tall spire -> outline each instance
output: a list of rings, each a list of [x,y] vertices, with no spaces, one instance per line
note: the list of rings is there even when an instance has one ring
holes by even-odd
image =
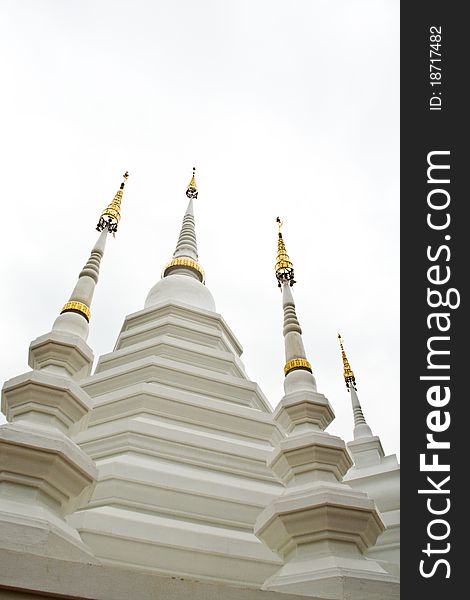
[[[92,459],[71,438],[85,428],[93,403],[88,393],[80,386],[80,381],[89,375],[93,364],[93,352],[86,342],[91,303],[108,232],[115,233],[120,216],[123,183],[113,201],[103,213],[98,224],[100,235],[70,297],[48,333],[37,338],[30,344],[28,361],[32,370],[6,382],[2,391],[2,407],[9,422],[0,428],[0,442],[2,458],[8,469],[0,469],[0,528],[8,548],[22,552],[90,564],[97,562],[77,531],[66,519],[82,502],[85,506],[91,498],[98,476],[98,471]]]
[[[284,373],[286,377],[291,371],[302,370],[312,373],[311,365],[307,359],[302,337],[302,331],[296,314],[296,310],[292,292],[290,288],[295,283],[294,276],[294,267],[287,253],[281,231],[282,223],[281,219],[277,217],[276,221],[279,227],[278,240],[278,250],[275,270],[278,286],[282,289],[283,301],[284,320],[283,333],[285,341],[285,353],[286,363],[284,367]],[[316,385],[312,376],[314,386]]]
[[[91,314],[90,309],[95,287],[98,281],[100,264],[104,251],[108,232],[115,234],[120,218],[120,207],[125,183],[128,177],[127,170],[123,176],[124,180],[115,195],[114,199],[102,213],[96,228],[100,233],[99,237],[92,250],[89,259],[81,271],[77,282],[68,301],[63,307],[59,316],[53,325],[53,329],[64,330],[78,335],[86,340],[88,333],[88,325]]]
[[[389,581],[389,576],[376,562],[365,558],[364,553],[373,545],[385,527],[379,516],[374,502],[365,494],[354,491],[341,481],[353,463],[343,440],[326,432],[326,428],[334,418],[334,413],[326,397],[318,392],[305,352],[292,294],[293,266],[286,252],[282,236],[279,231],[276,277],[282,289],[284,314],[284,329],[286,360],[284,386],[285,394],[273,413],[273,420],[280,425],[285,433],[268,460],[268,465],[284,484],[284,490],[259,514],[254,527],[254,533],[282,558],[282,567],[264,582],[263,589],[315,597],[363,599],[362,590],[358,590],[357,581],[371,581],[371,586],[376,586],[378,581]],[[385,591],[383,597],[390,596]]]
[[[355,427],[354,428],[354,439],[365,437],[372,437],[372,432],[365,419],[357,393],[357,388],[354,374],[351,368],[343,345],[344,341],[340,334],[338,334],[342,357],[344,371],[343,375],[345,380],[346,386],[351,395],[351,400]]]
[[[108,206],[102,213],[96,228],[100,232],[107,228],[109,232],[115,234],[120,220],[120,210],[124,187],[129,175],[127,170],[123,176],[123,180],[111,203]]]
[[[163,278],[174,272],[178,272],[181,274],[187,274],[197,278],[202,283],[204,283],[204,270],[198,262],[198,257],[197,242],[195,230],[195,222],[193,208],[193,199],[197,199],[198,195],[198,191],[195,176],[195,167],[193,167],[192,177],[186,189],[186,196],[190,199],[184,216],[182,226],[172,260],[163,268]]]

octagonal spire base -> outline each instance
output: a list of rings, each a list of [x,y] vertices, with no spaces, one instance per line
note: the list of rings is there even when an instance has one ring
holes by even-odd
[[[353,464],[343,439],[323,431],[335,416],[327,399],[317,391],[308,379],[297,378],[275,411],[274,418],[286,432],[286,437],[278,442],[267,463],[276,476],[286,487],[259,515],[254,526],[255,535],[284,560],[284,565],[264,583],[263,589],[333,600],[362,600],[376,598],[398,598],[398,580],[387,572],[378,562],[365,557],[365,553],[374,545],[385,526],[374,502],[365,492],[354,490],[342,480]]]
[[[82,502],[87,502],[91,496],[97,477],[97,470],[92,460],[64,434],[57,430],[27,423],[9,423],[0,428],[0,529],[2,533],[2,547],[12,550],[77,561],[92,562],[92,554],[75,529],[67,523],[65,516],[75,511]]]
[[[386,572],[376,561],[365,558],[363,554],[375,541],[384,528],[373,501],[364,493],[352,490],[342,483],[318,482],[290,489],[270,504],[259,516],[255,525],[255,534],[284,559],[285,564],[263,584],[263,589],[301,594],[317,598],[361,600],[377,598],[398,598],[398,579]]]
[[[77,380],[84,378],[90,374],[94,357],[91,349],[81,336],[71,334],[70,332],[58,330],[53,330],[48,333],[37,338],[31,342],[29,349],[29,355],[28,364],[34,370],[40,370],[47,369],[48,372],[53,372],[57,374],[65,375]],[[84,319],[75,314],[74,316],[84,321]],[[74,313],[66,313],[70,315]]]
[[[294,434],[309,430],[323,431],[333,420],[335,416],[334,412],[328,400],[324,395],[310,389],[300,389],[286,394],[279,403],[274,413],[274,419],[281,425],[288,435]]]

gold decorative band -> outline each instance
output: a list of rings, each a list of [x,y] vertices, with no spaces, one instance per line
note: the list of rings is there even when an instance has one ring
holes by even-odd
[[[286,363],[284,367],[284,372],[286,376],[290,371],[298,369],[308,370],[306,371],[312,372],[311,366],[308,360],[301,358],[294,358]]]
[[[88,306],[83,303],[76,301],[69,301],[63,307],[60,314],[67,312],[75,312],[80,314],[89,322],[91,314]]]
[[[194,260],[190,258],[185,257],[173,258],[164,268],[163,271],[163,277],[165,277],[167,273],[172,267],[176,266],[180,266],[187,267],[194,270],[198,273],[199,279],[203,284],[205,280],[205,274],[203,268]]]

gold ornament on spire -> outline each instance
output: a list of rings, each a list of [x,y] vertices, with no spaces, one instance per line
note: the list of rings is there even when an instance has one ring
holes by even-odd
[[[338,337],[340,345],[344,370],[344,377],[347,389],[349,390],[351,385],[356,391],[356,383],[354,374],[351,368],[343,346],[344,340],[339,333]]]
[[[112,201],[102,213],[96,228],[100,232],[107,228],[109,232],[115,234],[120,220],[120,210],[124,187],[129,175],[127,170],[123,176],[123,181],[121,184]]]
[[[195,178],[195,172],[196,168],[194,166],[193,169],[192,177],[188,185],[186,192],[187,197],[191,199],[196,198],[198,197],[198,193],[197,186]]]
[[[276,220],[279,229],[278,236],[278,249],[275,270],[276,276],[278,283],[278,287],[281,287],[282,283],[288,282],[291,286],[295,283],[294,276],[294,270],[293,265],[287,253],[281,231],[283,223],[278,216]]]
[[[60,313],[61,314],[69,312],[73,312],[79,314],[85,318],[89,323],[91,314],[90,309],[87,305],[81,302],[77,301],[68,301],[63,307]]]

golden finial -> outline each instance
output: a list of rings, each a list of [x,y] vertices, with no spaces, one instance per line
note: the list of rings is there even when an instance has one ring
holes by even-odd
[[[109,232],[115,234],[120,220],[120,210],[124,187],[129,175],[128,171],[126,171],[123,176],[123,180],[111,203],[108,206],[102,213],[96,228],[99,231],[103,231],[106,227]]]
[[[351,385],[356,391],[356,383],[354,374],[351,368],[349,363],[343,346],[344,340],[340,334],[338,334],[338,337],[340,345],[342,356],[344,371],[344,377],[347,389],[349,390]]]
[[[187,197],[190,198],[197,198],[198,194],[197,186],[195,178],[195,172],[196,168],[194,166],[193,169],[192,177],[188,185],[186,192]]]
[[[278,287],[281,287],[282,283],[288,282],[291,286],[295,283],[294,276],[294,270],[293,265],[287,253],[281,231],[283,223],[278,216],[276,220],[279,229],[278,236],[278,249],[275,270],[276,276],[278,283]]]

